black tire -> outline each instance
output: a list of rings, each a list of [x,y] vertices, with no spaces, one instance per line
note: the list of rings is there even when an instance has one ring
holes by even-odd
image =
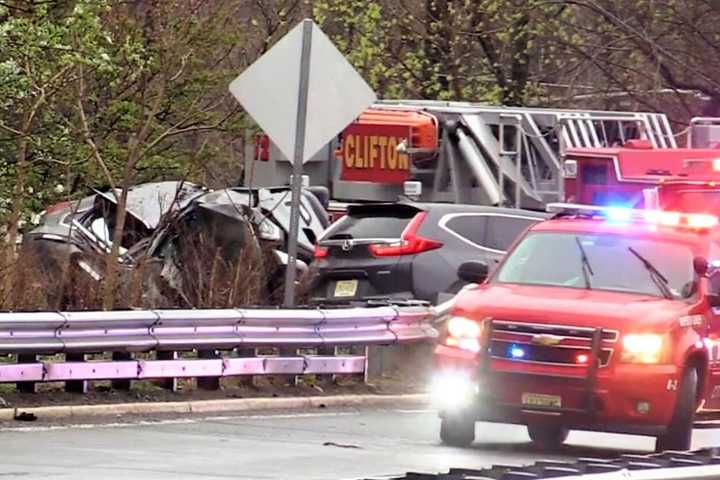
[[[656,451],[661,452],[671,450],[689,450],[691,446],[692,430],[697,406],[698,372],[696,368],[692,367],[686,369],[683,376],[677,402],[673,416],[666,433],[657,437],[656,446]]]
[[[475,438],[475,421],[467,419],[452,417],[446,417],[441,420],[440,437],[443,444],[458,447],[466,447],[472,444]]]
[[[563,426],[547,425],[528,425],[527,428],[528,434],[533,443],[537,446],[545,450],[553,450],[559,448],[565,441],[569,433],[569,429]]]

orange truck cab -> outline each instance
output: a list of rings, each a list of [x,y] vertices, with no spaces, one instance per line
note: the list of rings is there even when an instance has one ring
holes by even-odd
[[[440,438],[447,444],[462,446],[475,440],[475,421],[526,424],[531,440],[545,447],[562,444],[572,429],[656,436],[658,450],[688,450],[696,412],[720,409],[720,275],[714,275],[720,264],[720,230],[717,217],[713,215],[554,203],[547,208],[557,215],[528,229],[488,279],[487,265],[473,261],[460,266],[459,275],[478,284],[459,293],[435,351],[436,366],[433,393],[442,420]]]

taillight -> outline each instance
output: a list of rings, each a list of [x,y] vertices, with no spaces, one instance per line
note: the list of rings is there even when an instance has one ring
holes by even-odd
[[[370,245],[369,249],[372,254],[379,257],[409,255],[416,254],[436,249],[442,247],[443,243],[438,241],[418,236],[417,232],[427,216],[427,212],[421,212],[415,215],[402,233],[400,242],[392,244],[378,244]]]
[[[326,258],[329,254],[329,249],[328,247],[324,247],[320,245],[316,245],[315,247],[314,254],[314,258],[318,259],[321,258]]]

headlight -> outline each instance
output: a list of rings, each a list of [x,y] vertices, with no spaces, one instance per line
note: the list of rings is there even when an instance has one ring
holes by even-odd
[[[447,325],[448,336],[445,343],[450,346],[457,347],[467,351],[476,352],[480,352],[480,337],[482,329],[480,324],[476,321],[462,317],[451,317]]]
[[[281,229],[276,224],[269,220],[265,219],[259,223],[258,228],[258,234],[261,239],[271,241],[281,241]]]
[[[457,338],[466,337],[478,338],[480,336],[481,330],[479,323],[473,320],[462,317],[452,317],[448,323],[448,330],[449,334]]]
[[[657,334],[628,334],[623,337],[623,347],[620,361],[627,363],[659,363],[662,357],[664,346],[664,336]]]
[[[438,408],[449,409],[460,408],[472,403],[473,399],[477,394],[478,390],[477,384],[472,381],[469,377],[460,373],[447,372],[435,377],[431,385],[431,398],[434,405]]]

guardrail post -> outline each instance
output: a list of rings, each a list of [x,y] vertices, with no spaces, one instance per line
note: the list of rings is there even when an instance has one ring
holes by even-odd
[[[130,379],[123,379],[119,380],[112,380],[111,385],[112,389],[119,390],[130,390],[132,383]],[[128,352],[112,352],[112,361],[129,361],[133,359],[133,355]]]
[[[156,384],[163,388],[175,392],[178,390],[178,383],[177,378],[170,378],[166,379],[158,380]],[[177,352],[173,351],[156,351],[156,360],[176,360],[178,357]]]
[[[70,380],[65,382],[65,391],[73,393],[87,393],[89,386],[89,382],[84,380]],[[67,353],[65,356],[65,360],[68,362],[86,362],[86,355],[81,353]]]
[[[256,349],[252,348],[237,348],[236,351],[237,356],[243,358],[251,358],[256,356]],[[239,377],[239,385],[246,386],[255,386],[255,377],[251,375]]]
[[[280,380],[283,384],[297,385],[299,382],[299,376],[295,375],[277,375],[276,378]],[[297,349],[289,348],[279,348],[278,353],[280,357],[294,357],[299,355]]]
[[[363,377],[363,384],[368,384],[369,382],[369,364],[370,348],[369,346],[365,346],[363,350],[364,360],[364,366],[362,375]]]
[[[220,390],[220,377],[201,377],[197,379],[197,388],[204,390]],[[221,357],[216,350],[198,350],[198,359],[216,359]]]
[[[22,393],[36,393],[36,382],[17,382],[16,385],[17,390]],[[33,354],[17,354],[17,364],[37,363],[38,359],[37,355]]]
[[[329,346],[322,346],[317,349],[318,355],[325,356],[337,356],[337,347]],[[330,383],[334,382],[336,378],[336,374],[320,374],[316,376],[318,382],[325,382]]]

